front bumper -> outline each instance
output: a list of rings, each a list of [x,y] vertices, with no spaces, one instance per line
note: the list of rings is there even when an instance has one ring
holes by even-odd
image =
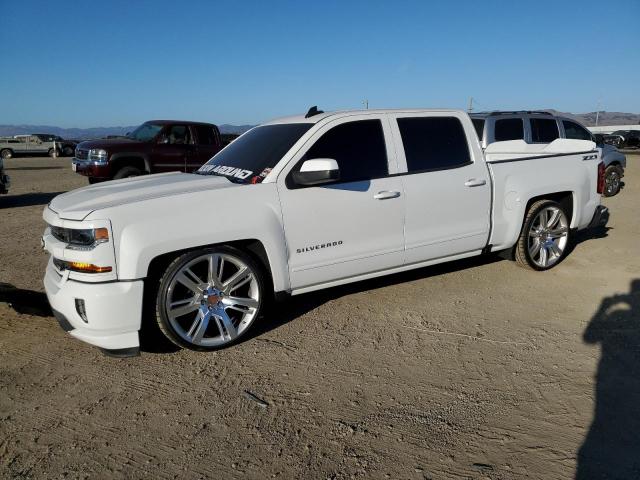
[[[7,175],[2,174],[1,176],[0,174],[0,194],[4,194],[8,193],[9,188],[11,184],[10,177]]]
[[[109,351],[137,351],[139,347],[139,332],[141,325],[143,286],[143,280],[124,282],[116,281],[100,283],[86,283],[68,279],[68,272],[58,273],[50,258],[44,279],[44,284],[47,297],[56,317],[64,330],[77,339]],[[83,300],[86,314],[86,322],[82,317],[78,309],[76,300]]]
[[[594,213],[593,218],[587,228],[592,228],[604,226],[608,223],[609,217],[610,216],[608,208],[600,204],[596,209]]]
[[[109,164],[107,163],[98,163],[87,160],[81,160],[75,157],[72,160],[72,170],[77,173],[88,177],[105,179],[110,178],[111,174]]]

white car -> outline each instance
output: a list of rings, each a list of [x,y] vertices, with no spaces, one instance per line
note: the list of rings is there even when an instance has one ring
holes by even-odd
[[[62,327],[75,337],[117,355],[138,354],[143,302],[148,301],[162,332],[176,345],[203,351],[235,343],[255,324],[268,297],[284,294],[296,295],[337,285],[485,253],[513,249],[516,262],[535,270],[546,270],[558,264],[565,255],[572,231],[606,221],[607,211],[600,203],[604,174],[598,151],[592,141],[558,139],[549,144],[528,144],[521,140],[491,143],[483,152],[468,114],[455,110],[376,110],[323,113],[313,108],[306,115],[284,118],[251,129],[212,158],[196,174],[166,173],[108,182],[60,194],[44,209],[45,231],[42,243],[51,256],[44,279],[48,299]]]

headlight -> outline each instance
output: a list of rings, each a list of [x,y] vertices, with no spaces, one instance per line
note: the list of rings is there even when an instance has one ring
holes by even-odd
[[[53,237],[60,241],[68,244],[69,249],[86,250],[94,248],[98,244],[104,243],[109,241],[109,234],[107,228],[87,229],[71,229],[53,226],[51,226],[51,233]]]
[[[90,149],[89,152],[88,159],[99,163],[106,163],[107,161],[107,153],[105,150],[101,149]]]

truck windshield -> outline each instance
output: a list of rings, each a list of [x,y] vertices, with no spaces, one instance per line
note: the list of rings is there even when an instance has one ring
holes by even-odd
[[[235,140],[212,158],[195,173],[205,175],[218,175],[227,177],[229,180],[240,183],[260,183],[286,153],[311,127],[313,123],[293,123],[289,124],[268,125],[256,127]]]
[[[128,138],[142,142],[146,142],[152,140],[162,129],[162,125],[153,124],[145,123],[140,126],[133,131],[127,134]]]

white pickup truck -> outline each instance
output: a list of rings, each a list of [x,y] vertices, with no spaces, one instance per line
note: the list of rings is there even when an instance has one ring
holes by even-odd
[[[279,294],[296,294],[485,253],[511,250],[519,265],[543,271],[561,262],[573,231],[607,221],[607,210],[600,205],[604,171],[594,142],[560,138],[548,144],[528,144],[521,140],[491,143],[483,152],[468,114],[454,110],[375,110],[325,113],[313,108],[305,115],[279,119],[251,129],[221,151],[194,174],[166,173],[101,183],[59,195],[45,208],[43,246],[51,255],[44,280],[48,299],[61,326],[75,337],[116,356],[138,354],[143,304],[149,305],[164,336],[181,347],[210,351],[239,340],[256,322],[267,299]]]

